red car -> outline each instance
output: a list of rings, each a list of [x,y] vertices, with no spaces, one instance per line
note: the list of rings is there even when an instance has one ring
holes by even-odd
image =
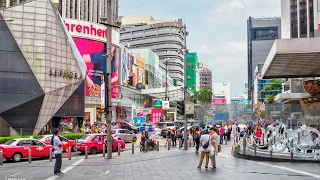
[[[62,148],[63,146],[63,151],[66,151],[70,146],[72,151],[77,151],[76,145],[76,141],[74,140],[70,140],[62,136],[60,136],[60,140],[61,140],[63,145]],[[51,145],[51,140],[53,135],[44,135],[39,137],[39,141],[42,142],[47,145]]]
[[[105,142],[107,139],[107,135],[105,134],[100,134],[96,133],[98,134],[87,134],[78,140],[77,145],[77,149],[78,151],[85,152],[85,147],[86,145],[89,152],[89,153],[94,154],[98,152],[102,152],[103,150],[103,146],[105,146]],[[113,145],[112,149],[113,151],[117,150],[118,144],[120,144],[122,149],[126,148],[125,147],[125,145],[124,141],[120,140],[117,140],[113,139]]]
[[[16,162],[18,162],[22,160],[20,159],[27,158],[28,158],[28,149],[31,149],[31,155],[33,158],[36,157],[49,157],[50,149],[50,148],[54,149],[54,147],[50,145],[47,145],[35,139],[27,138],[19,138],[11,140],[10,140],[5,143],[0,145],[0,150],[4,151],[3,152],[3,156],[5,159],[12,160]]]

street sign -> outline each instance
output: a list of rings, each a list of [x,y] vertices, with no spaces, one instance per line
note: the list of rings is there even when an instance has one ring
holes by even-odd
[[[162,101],[162,109],[164,110],[168,110],[170,108],[169,101]]]
[[[262,110],[260,109],[259,109],[255,112],[259,115],[261,115],[262,114]]]
[[[104,109],[105,107],[105,82],[102,82],[101,87],[101,109]]]
[[[265,111],[265,104],[263,104],[260,106],[260,110]]]
[[[185,112],[187,114],[194,114],[194,104],[186,104],[185,109],[186,107]]]

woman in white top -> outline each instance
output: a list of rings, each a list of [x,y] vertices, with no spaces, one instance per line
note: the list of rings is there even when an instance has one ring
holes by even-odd
[[[193,143],[193,135],[190,129],[188,132],[188,145],[190,148]]]
[[[204,131],[204,135],[202,135],[200,139],[201,149],[200,159],[198,167],[200,170],[201,168],[204,157],[206,157],[206,163],[205,168],[208,168],[209,161],[209,157],[211,149],[211,138],[210,136],[207,128],[205,128]]]

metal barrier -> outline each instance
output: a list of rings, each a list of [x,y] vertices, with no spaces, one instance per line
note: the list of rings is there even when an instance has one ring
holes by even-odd
[[[88,159],[88,148],[89,147],[85,146],[85,159]]]
[[[49,151],[49,161],[52,162],[52,148],[50,148]]]
[[[279,157],[292,160],[295,159],[303,160],[320,161],[320,133],[317,129],[310,127],[304,125],[298,128],[294,129],[288,129],[281,121],[276,121],[270,125],[265,129],[262,128],[262,136],[257,138],[255,135],[247,135],[244,137],[240,137],[238,134],[235,138],[235,147],[237,147],[237,153],[241,153],[245,155],[262,156],[266,156],[263,154],[269,154],[269,158],[275,158]]]
[[[0,151],[0,166],[3,166],[3,151]]]

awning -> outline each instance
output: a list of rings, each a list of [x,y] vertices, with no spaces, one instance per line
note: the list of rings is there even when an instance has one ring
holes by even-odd
[[[287,78],[310,77],[320,77],[320,38],[298,38],[296,39],[280,39],[275,41],[271,49],[264,65],[262,69],[262,75],[264,79],[281,78]]]

